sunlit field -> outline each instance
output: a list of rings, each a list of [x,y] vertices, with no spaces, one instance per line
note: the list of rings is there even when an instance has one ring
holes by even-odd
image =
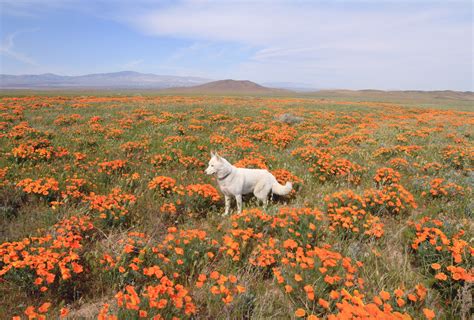
[[[380,103],[273,97],[122,96],[42,96],[0,97],[1,120],[0,199],[0,319],[69,318],[134,319],[468,319],[473,308],[473,205],[474,159],[473,136],[474,112]],[[224,200],[214,177],[204,174],[211,151],[217,151],[237,167],[266,168],[282,183],[293,181],[294,189],[288,197],[275,197],[265,210],[252,196],[245,198],[243,214],[237,214],[234,202],[232,214],[223,218]]]

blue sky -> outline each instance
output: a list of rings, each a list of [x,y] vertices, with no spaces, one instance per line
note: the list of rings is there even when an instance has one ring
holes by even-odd
[[[0,0],[1,17],[0,72],[10,74],[34,74],[50,72],[65,75],[72,75],[129,70],[148,73],[203,77],[213,79],[247,79],[259,82],[288,82],[308,84],[316,88],[381,89],[411,89],[434,90],[438,89],[473,90],[473,9],[470,1],[276,1],[202,1],[100,0]]]

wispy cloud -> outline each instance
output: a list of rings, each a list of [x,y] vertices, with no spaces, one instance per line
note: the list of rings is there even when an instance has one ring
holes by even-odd
[[[0,47],[0,53],[4,55],[8,56],[20,62],[27,64],[31,66],[38,67],[39,65],[34,59],[30,57],[26,54],[18,51],[15,47],[15,43],[14,42],[16,37],[23,33],[34,32],[38,31],[38,29],[29,29],[27,30],[20,30],[7,35],[3,41]]]
[[[256,80],[267,81],[269,74],[277,76],[279,81],[294,79],[324,86],[344,86],[344,80],[358,87],[380,87],[381,82],[385,88],[402,88],[412,85],[416,87],[438,88],[463,85],[469,86],[465,70],[472,70],[472,19],[461,12],[467,7],[468,2],[433,3],[424,0],[416,3],[366,2],[338,2],[331,4],[324,2],[300,2],[296,5],[288,1],[265,2],[216,2],[188,1],[146,12],[130,13],[119,18],[145,34],[163,37],[172,37],[207,42],[232,42],[253,47],[254,52],[252,56],[236,65],[232,71],[243,77],[252,77]],[[444,67],[450,64],[450,70]]]
[[[64,8],[77,5],[77,0],[1,0],[0,3],[2,11],[2,14],[6,15],[24,17],[32,18],[33,17],[39,17],[43,13],[48,11],[53,10]]]

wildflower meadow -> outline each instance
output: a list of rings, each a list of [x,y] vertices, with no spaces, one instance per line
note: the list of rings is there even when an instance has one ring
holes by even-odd
[[[5,95],[0,98],[0,319],[335,319],[469,319],[473,310],[474,252],[473,246],[474,112],[383,103],[303,98],[229,96],[119,95],[44,95]],[[251,196],[244,198],[244,211],[224,216],[224,200],[214,177],[204,174],[212,150],[217,151],[237,167],[268,169],[280,183],[291,181],[294,187],[289,196],[275,197],[265,209]],[[297,120],[287,122],[288,114]]]

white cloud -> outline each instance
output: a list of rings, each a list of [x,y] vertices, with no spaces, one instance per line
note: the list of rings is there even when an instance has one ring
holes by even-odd
[[[369,87],[403,89],[408,87],[430,89],[456,88],[473,89],[465,70],[472,70],[472,20],[465,17],[462,10],[470,7],[467,2],[433,3],[428,2],[408,3],[367,3],[359,2],[359,6],[349,3],[297,2],[213,2],[191,1],[145,12],[128,14],[118,18],[146,34],[164,37],[175,37],[197,41],[220,42],[231,42],[254,47],[254,56],[226,70],[236,76],[263,81],[304,81],[320,86],[335,86],[344,87],[347,82],[354,88]]]
[[[6,15],[22,17],[33,18],[41,16],[41,14],[50,10],[55,10],[72,6],[77,4],[77,0],[0,0],[0,4],[2,11],[2,15]]]
[[[14,41],[17,36],[23,33],[32,32],[38,31],[35,29],[30,29],[28,30],[23,30],[17,31],[7,35],[2,43],[0,47],[0,53],[4,55],[8,56],[20,62],[27,64],[31,66],[38,67],[38,63],[32,58],[28,56],[28,55],[18,51],[15,47]]]

